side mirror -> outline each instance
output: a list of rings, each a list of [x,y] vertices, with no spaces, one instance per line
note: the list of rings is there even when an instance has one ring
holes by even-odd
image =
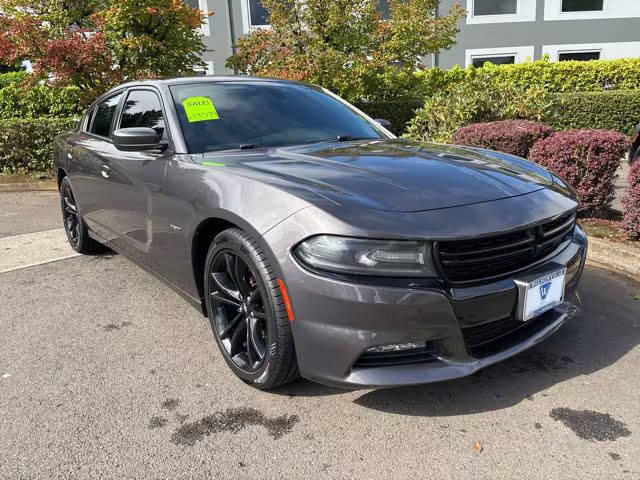
[[[373,120],[385,128],[392,125],[391,122],[383,118],[377,118]]]
[[[123,151],[143,151],[157,149],[162,147],[158,133],[154,129],[147,127],[132,127],[130,128],[126,128],[118,129],[113,132],[113,141],[116,148]]]

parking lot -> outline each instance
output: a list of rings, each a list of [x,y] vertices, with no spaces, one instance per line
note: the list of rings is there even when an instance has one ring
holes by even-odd
[[[0,193],[0,272],[0,479],[88,478],[369,478],[557,478],[640,478],[640,283],[588,265],[579,291],[580,311],[557,335],[526,353],[462,380],[402,389],[346,391],[322,386],[303,380],[274,392],[259,392],[234,377],[218,352],[206,319],[167,287],[119,255],[75,256],[62,245],[57,192]]]

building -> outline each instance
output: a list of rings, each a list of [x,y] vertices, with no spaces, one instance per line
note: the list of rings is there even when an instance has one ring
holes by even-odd
[[[468,13],[461,23],[456,45],[451,49],[425,59],[427,65],[436,65],[446,69],[456,65],[481,65],[486,61],[497,63],[518,63],[530,59],[538,59],[547,54],[551,61],[604,59],[640,57],[640,0],[441,0],[439,12],[446,13],[454,2],[462,3]],[[207,66],[206,74],[221,74],[234,73],[224,67],[226,58],[230,56],[235,39],[257,28],[268,28],[268,15],[259,0],[187,0],[187,3],[202,10],[215,12],[202,27],[205,43],[210,51],[203,56]]]

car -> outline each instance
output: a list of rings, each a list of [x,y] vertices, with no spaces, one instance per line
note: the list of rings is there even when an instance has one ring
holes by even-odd
[[[259,389],[273,389],[301,377],[328,385],[349,388],[380,387],[421,384],[462,377],[523,351],[552,335],[568,320],[586,257],[587,238],[575,220],[579,202],[570,187],[548,171],[519,157],[488,150],[399,139],[375,120],[323,88],[294,81],[236,76],[146,80],[125,84],[104,93],[91,104],[77,129],[54,141],[54,165],[57,172],[63,220],[69,243],[77,252],[91,254],[109,246],[165,282],[208,318],[216,342],[228,366],[240,379]]]

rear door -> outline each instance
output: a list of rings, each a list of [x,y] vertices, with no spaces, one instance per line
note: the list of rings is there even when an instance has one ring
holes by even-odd
[[[122,97],[122,92],[118,92],[98,102],[89,112],[83,125],[69,143],[73,145],[72,150],[67,152],[69,169],[69,178],[73,187],[74,195],[84,219],[91,230],[103,236],[107,233],[103,227],[104,207],[104,199],[109,197],[109,191],[102,153],[109,140],[116,111]]]
[[[101,156],[108,171],[109,197],[106,201],[105,226],[110,230],[110,242],[130,256],[152,268],[157,268],[150,253],[154,239],[161,231],[160,225],[166,226],[166,222],[159,223],[156,214],[156,203],[162,200],[164,179],[167,162],[172,156],[172,151],[168,148],[169,140],[165,124],[163,107],[159,93],[153,87],[136,87],[128,90],[119,116],[113,128],[148,127],[153,128],[162,138],[167,147],[159,150],[132,152],[118,150],[112,142],[106,144]]]

